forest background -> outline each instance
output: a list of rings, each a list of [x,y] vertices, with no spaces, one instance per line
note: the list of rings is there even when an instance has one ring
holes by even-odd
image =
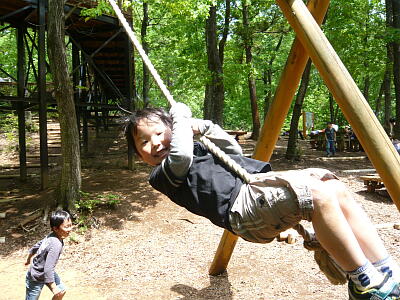
[[[293,40],[294,34],[275,2],[267,0],[239,1],[180,0],[174,1],[149,0],[145,1],[123,1],[124,8],[132,12],[134,29],[140,37],[144,48],[158,71],[177,101],[188,103],[196,117],[212,119],[227,128],[253,131],[259,127],[258,122],[262,121],[271,102]],[[322,28],[328,38],[381,122],[385,125],[389,118],[396,116],[396,92],[390,81],[393,76],[393,48],[399,40],[399,34],[396,28],[396,1],[360,0],[341,1],[333,0]],[[334,101],[316,69],[312,67],[302,110],[315,113],[315,128],[323,129],[328,120],[342,126],[348,124]],[[146,69],[142,67],[141,59],[136,55],[135,64],[136,108],[147,105],[166,106],[166,102],[156,85],[152,82]],[[0,48],[6,50],[0,57],[1,69],[16,77],[16,67],[15,30],[11,28],[0,33]],[[88,18],[112,11],[106,1],[99,1],[97,8],[84,10],[83,14]],[[284,128],[289,129],[291,117],[289,112]],[[2,125],[5,119],[2,112]]]

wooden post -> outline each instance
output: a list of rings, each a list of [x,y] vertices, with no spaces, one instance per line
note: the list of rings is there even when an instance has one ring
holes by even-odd
[[[396,206],[400,211],[400,157],[391,142],[385,131],[354,81],[329,42],[318,26],[301,0],[277,0],[277,2],[302,43],[307,50],[325,82],[341,109],[346,118],[350,123],[369,158],[384,182],[386,188]]]
[[[39,76],[38,80],[39,92],[39,124],[40,146],[40,154],[41,176],[41,190],[47,189],[48,185],[49,177],[48,156],[47,133],[47,115],[46,82],[46,53],[45,42],[46,44],[45,35],[45,10],[46,0],[39,0],[38,3],[39,30],[38,41],[38,70]]]
[[[24,102],[20,101],[17,105],[18,109],[18,125],[19,147],[19,162],[20,180],[24,183],[27,179],[27,169],[26,146],[26,132],[25,128],[26,124]],[[27,28],[22,25],[17,28],[17,49],[18,53],[17,68],[17,82],[18,86],[17,95],[21,98],[25,97],[24,93],[25,91],[25,49],[23,41],[23,37],[26,29]]]
[[[261,133],[254,152],[254,158],[261,160],[268,161],[272,154],[280,133],[281,128],[289,109],[309,57],[301,43],[296,37],[294,42],[285,67],[283,72],[272,103],[265,119]],[[209,270],[209,275],[218,275],[225,271],[232,253],[238,237],[225,230],[220,242],[213,261]],[[318,24],[321,24],[328,8],[329,4],[329,0],[322,1],[320,0],[311,0],[307,6]]]

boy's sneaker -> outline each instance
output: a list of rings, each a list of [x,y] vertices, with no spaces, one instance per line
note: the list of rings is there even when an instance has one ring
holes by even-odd
[[[348,285],[349,299],[352,300],[364,299],[377,300],[385,300],[383,299],[392,300],[400,300],[400,288],[399,283],[394,282],[390,277],[391,276],[386,275],[385,279],[379,286],[363,291],[358,290],[354,283],[350,279]]]

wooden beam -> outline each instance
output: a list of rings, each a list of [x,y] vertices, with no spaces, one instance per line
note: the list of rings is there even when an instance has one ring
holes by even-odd
[[[382,126],[344,65],[317,24],[312,17],[302,1],[303,0],[277,0],[277,2],[302,43],[312,58],[313,62],[342,111],[354,130],[367,155],[381,177],[389,194],[400,211],[400,157],[391,142]]]
[[[300,42],[296,38],[294,42],[275,94],[274,99],[268,112],[258,141],[254,153],[254,158],[261,160],[268,161],[273,153],[274,148],[279,136],[282,125],[287,114],[304,70],[309,56]],[[220,242],[213,261],[209,270],[209,275],[218,275],[225,271],[232,253],[238,237],[226,230],[225,230]],[[310,0],[307,6],[318,24],[321,24],[323,20],[329,5],[329,0]]]
[[[49,182],[48,155],[47,138],[47,114],[46,91],[46,50],[45,45],[46,41],[45,34],[45,7],[46,1],[42,0],[38,0],[38,20],[39,24],[38,45],[38,72],[39,100],[39,122],[40,150],[41,178],[41,189],[43,190],[47,189]]]

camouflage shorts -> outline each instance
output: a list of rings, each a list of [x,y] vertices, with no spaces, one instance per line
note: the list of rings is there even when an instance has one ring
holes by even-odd
[[[312,181],[319,180],[338,179],[335,175],[329,171],[324,169],[310,168],[309,169],[278,172],[271,172],[253,175],[253,180],[248,184],[243,185],[230,211],[229,218],[233,232],[248,241],[260,243],[266,243],[270,242],[281,232],[292,227],[302,220],[306,220],[311,221],[313,210],[313,203],[310,185]]]

